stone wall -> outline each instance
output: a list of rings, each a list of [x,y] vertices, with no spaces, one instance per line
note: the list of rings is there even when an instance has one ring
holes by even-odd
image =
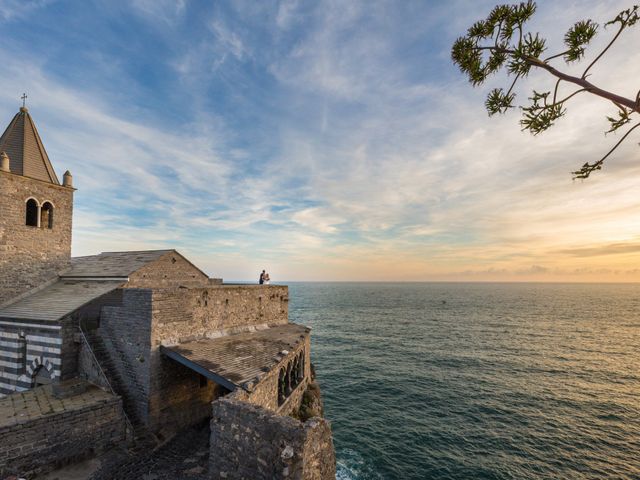
[[[313,418],[304,423],[290,417],[277,415],[261,407],[238,400],[233,394],[214,402],[211,423],[210,456],[209,475],[211,479],[245,480],[250,479],[335,480],[336,472],[336,465],[330,426],[326,420],[319,418]]]
[[[209,285],[210,281],[207,275],[197,268],[184,257],[174,251],[165,254],[153,262],[141,268],[130,275],[126,288],[155,288],[186,287],[205,287]]]
[[[80,344],[77,337],[78,331],[78,319],[77,315],[71,314],[60,320],[61,329],[60,330],[60,336],[62,340],[61,351],[61,363],[60,367],[61,373],[60,379],[65,380],[77,376],[78,372],[78,355]]]
[[[82,341],[79,347],[78,356],[78,375],[90,383],[99,387],[107,391],[111,391],[112,388],[101,366],[92,352],[88,343],[84,341]]]
[[[15,391],[23,391],[31,388],[35,371],[41,366],[46,369],[52,380],[59,380],[61,376],[61,358],[62,340],[59,328],[49,325],[37,325],[25,326],[8,322],[0,327],[0,394],[8,394]]]
[[[217,336],[261,325],[279,325],[288,323],[288,286],[257,285],[231,286],[221,285],[207,288],[185,289],[184,288],[153,290],[153,320],[152,343],[155,347],[164,344],[172,345],[199,338]]]
[[[99,327],[104,307],[115,307],[122,310],[124,289],[116,289],[92,301],[60,320],[62,344],[62,379],[65,380],[75,376],[80,373],[97,385],[104,385],[104,381],[96,370],[95,361],[91,358],[91,354],[87,349],[80,335],[80,323],[84,332],[93,331]],[[104,314],[108,322],[110,313],[108,312]],[[112,316],[115,310],[110,310]],[[103,329],[101,333],[107,330]]]
[[[290,415],[299,410],[303,394],[306,387],[310,381],[311,374],[310,365],[310,337],[308,334],[303,342],[296,349],[289,352],[260,382],[252,391],[247,394],[246,401],[283,415]],[[304,378],[295,388],[280,406],[278,402],[278,381],[281,369],[286,369],[288,364],[302,351],[304,351],[305,359]]]
[[[0,273],[0,305],[17,296],[55,277],[58,272],[68,268],[70,259],[73,198],[73,189],[56,185],[10,173],[0,171]],[[32,197],[40,204],[49,201],[54,207],[52,229],[29,226],[25,225],[26,201]]]
[[[266,324],[272,325],[288,323],[287,286],[221,286],[194,289],[177,288],[153,290],[153,323],[151,335],[152,347],[150,354],[150,377],[149,422],[151,429],[166,438],[179,430],[209,417],[211,401],[228,392],[224,388],[205,379],[195,372],[162,355],[158,349],[161,344],[176,344],[198,338],[218,336]],[[270,394],[277,401],[277,383]]]
[[[151,380],[149,402],[149,428],[161,439],[167,439],[186,427],[196,424],[210,417],[212,401],[228,393],[226,389],[173,360],[161,355],[157,349],[151,359]]]
[[[99,326],[96,334],[99,338],[110,359],[110,367],[115,375],[121,379],[120,389],[116,388],[117,393],[125,398],[127,406],[133,405],[135,410],[128,409],[127,412],[134,420],[147,421],[149,401],[150,365],[150,349],[152,306],[152,291],[145,289],[123,289],[122,294],[122,306],[107,305],[102,307]]]
[[[0,427],[0,478],[13,474],[29,478],[34,474],[50,471],[62,465],[100,453],[123,441],[125,437],[124,422],[119,398],[111,397],[100,403],[92,403],[82,408],[46,415],[16,424]]]

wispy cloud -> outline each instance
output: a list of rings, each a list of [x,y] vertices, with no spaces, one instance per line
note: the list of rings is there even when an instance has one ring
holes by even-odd
[[[37,10],[45,7],[55,2],[57,0],[0,0],[0,19],[7,20],[18,19],[23,18]]]
[[[147,18],[152,22],[159,22],[164,25],[171,25],[183,14],[188,0],[133,0],[132,5],[140,14]]]
[[[488,120],[483,109],[483,90],[470,88],[449,61],[450,42],[494,2],[397,3],[393,2],[235,2],[231,5],[137,0],[131,6],[138,13],[133,20],[111,5],[102,13],[113,16],[113,31],[88,10],[75,9],[74,22],[87,30],[28,41],[17,35],[0,53],[4,73],[0,80],[0,105],[8,122],[21,92],[27,89],[33,114],[56,168],[72,170],[77,184],[74,253],[85,254],[106,250],[176,247],[214,275],[235,279],[252,278],[257,267],[269,266],[277,278],[299,279],[442,280],[639,280],[640,252],[635,247],[640,226],[640,202],[635,194],[640,180],[640,154],[635,141],[629,142],[588,182],[571,182],[569,171],[605,151],[615,139],[602,136],[612,106],[587,96],[577,99],[556,128],[536,138],[519,131],[517,112]],[[579,1],[560,4],[541,3],[534,28],[552,33],[549,42],[557,46],[574,17],[610,18],[610,10],[625,6]],[[637,88],[640,53],[623,47],[613,49],[592,78],[612,89],[627,92]],[[535,86],[554,83],[542,74],[535,74],[523,85],[522,98]],[[37,20],[64,27],[66,14],[51,21],[46,3],[36,2],[42,8]],[[639,31],[629,31],[621,45],[636,45],[640,40]],[[91,29],[103,32],[102,42],[89,42]],[[74,35],[84,35],[89,43],[80,49]],[[17,17],[8,23],[18,31],[23,20]],[[57,48],[66,55],[51,59]],[[591,51],[603,47],[604,36]]]

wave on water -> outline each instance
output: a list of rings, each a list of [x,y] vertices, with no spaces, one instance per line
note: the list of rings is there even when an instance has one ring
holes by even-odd
[[[372,466],[367,463],[361,454],[354,450],[350,449],[345,449],[340,452],[340,457],[337,462],[337,467],[336,480],[384,480],[382,476],[372,471]]]

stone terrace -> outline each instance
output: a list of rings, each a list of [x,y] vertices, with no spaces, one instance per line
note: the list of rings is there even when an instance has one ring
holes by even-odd
[[[98,388],[92,386],[84,393],[68,398],[58,399],[53,396],[51,385],[47,385],[24,392],[12,394],[0,400],[0,429],[11,426],[32,421],[49,415],[75,411],[112,401],[114,397]]]
[[[285,356],[303,342],[310,332],[309,328],[298,324],[290,323],[259,330],[214,338],[202,339],[173,346],[161,347],[162,351],[171,357],[206,376],[211,372],[213,380],[232,390],[239,386],[250,389],[258,383],[269,372],[276,367]]]

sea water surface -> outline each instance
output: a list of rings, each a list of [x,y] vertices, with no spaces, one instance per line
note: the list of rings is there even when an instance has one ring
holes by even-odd
[[[312,327],[312,355],[323,394],[327,416],[332,422],[338,462],[338,479],[640,479],[640,285],[541,284],[367,283],[290,283],[290,320]]]

